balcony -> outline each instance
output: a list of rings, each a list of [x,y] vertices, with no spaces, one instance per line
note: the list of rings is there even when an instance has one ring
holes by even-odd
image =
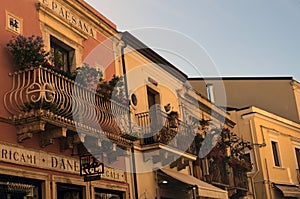
[[[206,177],[206,181],[219,187],[224,188],[226,187],[227,189],[229,186],[229,174],[228,170],[227,165],[221,163],[215,162],[211,162],[209,168],[209,173]]]
[[[232,168],[233,173],[233,177],[234,187],[241,190],[247,191],[248,189],[248,183],[247,172],[245,171],[234,168]]]
[[[17,141],[21,142],[32,137],[36,133],[40,133],[41,140],[40,145],[43,147],[53,143],[53,139],[58,138],[64,138],[73,142],[80,142],[80,138],[87,136],[99,138],[104,137],[119,143],[127,144],[131,142],[126,131],[126,127],[120,127],[116,118],[125,120],[129,113],[128,107],[116,102],[104,100],[93,91],[86,88],[72,80],[50,69],[38,67],[15,71],[9,75],[12,79],[12,89],[6,93],[4,97],[4,105],[6,109],[11,115],[11,119],[17,129]]]
[[[151,112],[146,112],[135,114],[138,126],[140,126],[142,134],[141,145],[144,146],[158,145],[158,144],[167,146],[176,150],[180,152],[185,152],[194,155],[196,154],[195,149],[194,136],[195,136],[192,130],[194,128],[190,125],[178,119],[172,119],[164,112],[160,110],[156,110]]]

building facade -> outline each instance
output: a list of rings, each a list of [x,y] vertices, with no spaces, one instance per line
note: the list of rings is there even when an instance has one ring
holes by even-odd
[[[233,167],[226,163],[217,162],[219,155],[207,157],[214,146],[210,143],[214,138],[215,145],[222,136],[234,129],[235,123],[228,113],[194,91],[187,80],[187,76],[128,32],[121,33],[117,31],[116,26],[82,0],[24,0],[20,8],[20,1],[3,1],[1,9],[2,19],[0,23],[1,44],[0,59],[2,73],[0,95],[3,102],[0,108],[1,123],[0,144],[0,198],[41,198],[66,199],[159,198],[163,199],[180,198],[236,198],[248,191],[235,176]],[[222,146],[221,157],[230,158],[230,145]],[[200,149],[206,139],[210,145],[200,158]],[[243,178],[245,173],[239,173]]]
[[[214,97],[215,103],[229,110],[232,119],[236,124],[234,131],[238,135],[252,144],[252,149],[248,151],[248,156],[251,161],[252,169],[248,174],[249,186],[248,198],[299,198],[300,194],[298,174],[299,165],[298,156],[299,126],[299,83],[290,77],[249,77],[241,78],[237,77],[235,78],[209,78],[205,79],[197,78],[192,78],[189,82],[204,96],[208,96],[206,89],[206,85],[213,87]]]
[[[222,128],[231,131],[235,124],[231,119],[229,114],[198,94],[187,81],[187,76],[140,41],[135,38],[129,33],[122,33],[122,40],[126,43],[124,62],[127,76],[128,92],[131,102],[131,116],[133,120],[132,129],[140,133],[140,140],[134,144],[137,191],[138,198],[233,198],[245,195],[248,189],[245,172],[239,173],[238,177],[234,178],[234,169],[226,162],[217,162],[218,155],[207,159],[207,156],[214,146],[205,146],[207,150],[199,159],[199,148],[206,142],[212,145],[210,138],[217,134],[215,139],[219,140],[218,136],[224,134]],[[233,156],[225,155],[225,150],[234,150],[229,145],[222,149],[222,157],[228,158]],[[172,120],[172,113],[176,113],[175,125]]]
[[[299,179],[299,123],[294,122],[258,108],[254,107],[250,107],[236,111],[232,111],[232,115],[236,116],[238,132],[243,135],[244,139],[250,140],[253,145],[253,150],[249,151],[249,155],[253,166],[252,171],[247,174],[251,180],[249,184],[253,192],[252,198],[279,198],[300,198]]]
[[[77,92],[84,96],[90,96],[92,92],[78,85],[67,76],[83,63],[87,63],[102,70],[104,78],[109,79],[116,73],[115,60],[116,45],[115,39],[118,32],[115,25],[83,1],[39,0],[27,0],[25,1],[3,1],[1,6],[0,39],[1,50],[0,55],[1,70],[3,75],[1,79],[1,92],[2,104],[0,110],[1,119],[0,148],[1,152],[0,163],[0,198],[74,198],[78,199],[89,198],[130,198],[130,176],[126,171],[104,165],[104,172],[101,180],[84,182],[84,177],[80,176],[81,164],[79,155],[91,150],[97,150],[104,141],[95,136],[99,132],[91,125],[85,124],[73,114],[76,110],[75,105],[82,108],[82,115],[77,117],[92,117],[87,114],[90,110],[87,106],[92,105],[88,98],[84,101],[73,94]],[[38,66],[29,65],[17,66],[16,61],[8,52],[6,45],[14,38],[18,38],[19,35],[24,35],[28,43],[34,41],[38,43],[39,37],[43,38],[44,49],[52,54],[46,65],[55,66],[56,70]],[[109,118],[105,118],[100,122],[108,137],[117,134],[112,128],[108,128]],[[97,60],[89,53],[97,46]],[[122,145],[130,145],[130,141],[120,138]],[[97,140],[97,145],[83,143]],[[100,114],[109,114],[110,108],[106,105],[106,112]],[[97,108],[103,108],[104,104],[97,104]],[[76,129],[81,128],[81,134],[78,134]],[[116,155],[116,151],[112,150],[111,154]],[[89,150],[87,146],[92,146]]]

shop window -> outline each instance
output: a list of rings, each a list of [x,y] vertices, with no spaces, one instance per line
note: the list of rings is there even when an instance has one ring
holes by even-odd
[[[51,36],[50,38],[51,54],[52,64],[56,67],[67,72],[71,72],[72,66],[76,64],[74,64],[75,58],[75,50],[66,44],[59,40],[54,37]]]
[[[3,199],[37,199],[42,198],[42,190],[41,192],[42,181],[34,180],[26,178],[22,178],[13,176],[4,175],[0,175],[0,198]]]
[[[68,184],[58,183],[57,186],[57,199],[83,199],[83,187],[81,186]]]
[[[95,191],[95,199],[121,199],[125,198],[124,195],[125,193],[124,192],[109,190],[104,189],[100,189],[96,188]]]
[[[273,154],[274,161],[274,165],[279,167],[281,166],[280,163],[279,151],[278,147],[278,143],[274,141],[271,141],[272,150]]]

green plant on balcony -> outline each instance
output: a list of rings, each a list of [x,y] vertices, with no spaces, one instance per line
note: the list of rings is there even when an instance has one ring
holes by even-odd
[[[77,68],[72,74],[71,79],[77,80],[75,81],[83,86],[90,89],[95,90],[100,82],[103,81],[102,76],[103,78],[103,74],[102,71],[98,70],[95,68],[89,66],[88,64],[84,63],[83,66]]]
[[[247,171],[251,170],[251,164],[245,160],[245,152],[247,149],[250,150],[252,149],[250,142],[245,141],[232,132],[227,128],[223,128],[218,142],[216,146],[213,148],[216,150],[221,150],[224,155],[223,159],[224,163],[228,163],[232,168]],[[211,156],[216,159],[220,159],[220,155],[212,153]]]
[[[49,74],[54,75],[60,74],[69,79],[74,80],[82,86],[88,89],[88,92],[94,92],[99,97],[107,101],[111,100],[126,105],[128,104],[128,100],[126,100],[123,78],[121,77],[113,76],[111,80],[108,81],[103,79],[103,73],[87,64],[84,64],[76,69],[73,73],[61,70],[61,69],[53,64],[54,62],[49,55],[49,53],[44,50],[44,44],[42,38],[39,36],[33,36],[27,37],[21,35],[12,38],[7,44],[7,50],[13,57],[17,69],[20,70],[31,68],[27,72],[23,71],[26,78],[21,81],[39,81],[39,78],[35,78],[45,74],[45,68],[50,69]],[[42,101],[42,99],[37,101],[28,101],[20,106],[22,111],[26,111],[35,109],[49,109],[54,111],[55,107],[65,107],[58,102],[58,105],[48,102],[49,100]],[[31,84],[36,86],[29,88],[38,90],[47,85],[57,84],[57,82],[50,82],[55,79],[47,79],[47,84],[40,82],[31,82]],[[53,94],[57,93],[57,90],[50,89]],[[27,76],[31,78],[31,80],[26,80]],[[38,92],[40,96],[42,92]],[[37,68],[41,66],[43,68]],[[59,97],[63,97],[61,94]]]
[[[122,77],[119,77],[114,75],[111,80],[108,81],[101,78],[99,82],[98,83],[96,91],[98,95],[104,99],[105,100],[110,100],[110,99],[115,102],[122,103],[120,104],[126,105],[128,104],[128,100],[126,98],[125,90],[124,85],[124,81]]]
[[[168,104],[164,106],[164,108],[167,114],[167,118],[169,123],[169,127],[172,128],[176,128],[178,125],[178,121],[179,115],[177,111],[173,111],[172,109],[173,109],[170,104],[169,102]]]
[[[25,68],[39,66],[45,64],[47,60],[49,53],[44,50],[44,46],[43,39],[39,36],[31,35],[33,36],[26,37],[22,35],[17,35],[19,36],[14,37],[7,43],[6,47],[9,53],[13,56],[15,64],[17,69],[23,69]]]
[[[168,113],[169,127],[172,128],[176,128],[178,125],[178,119],[179,115],[177,111],[170,111],[172,112]]]
[[[252,147],[252,146],[249,142],[245,141],[232,132],[227,128],[214,128],[204,133],[207,136],[203,137],[201,134],[196,134],[195,141],[197,152],[202,158],[207,158],[210,162],[211,167],[210,168],[212,180],[216,180],[223,183],[228,181],[228,174],[232,168],[234,175],[243,175],[252,170],[252,165],[245,158],[245,152],[248,148],[249,151]]]

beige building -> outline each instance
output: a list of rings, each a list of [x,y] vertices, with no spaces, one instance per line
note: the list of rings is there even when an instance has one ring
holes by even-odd
[[[226,77],[222,78],[190,78],[189,82],[199,93],[205,97],[208,97],[207,86],[213,89],[214,103],[220,106],[230,108],[242,108],[250,106],[255,106],[263,109],[267,111],[299,123],[300,115],[300,96],[299,83],[291,77],[232,77]]]
[[[231,119],[237,123],[234,130],[240,137],[252,143],[253,149],[249,151],[253,167],[252,171],[248,173],[249,180],[249,193],[248,198],[300,198],[299,179],[299,166],[300,161],[299,150],[300,127],[299,122],[299,83],[289,77],[270,77],[268,78],[224,78],[190,79],[191,85],[200,93],[204,96],[211,99],[214,103],[223,107],[230,111]]]
[[[217,126],[225,121],[225,125],[232,127],[233,123],[226,112],[210,103],[210,102],[196,94],[189,86],[187,80],[187,76],[177,69],[163,58],[134,37],[130,33],[126,32],[121,36],[124,43],[123,71],[125,68],[128,86],[128,94],[130,98],[131,106],[132,133],[139,136],[142,139],[135,141],[134,152],[134,167],[136,174],[133,174],[133,180],[137,186],[136,192],[137,198],[159,198],[163,199],[172,198],[228,198],[228,192],[224,189],[222,189],[194,177],[194,170],[193,163],[197,158],[195,151],[194,137],[198,129],[198,123],[192,125],[193,119],[199,120],[201,118],[209,120]],[[172,112],[175,116],[175,120],[171,119]]]
[[[252,106],[252,107],[242,109],[231,112],[231,116],[236,120],[237,124],[235,131],[253,144],[253,150],[249,151],[253,168],[248,174],[251,180],[250,187],[254,193],[253,198],[271,198],[275,199],[284,198],[300,198],[299,180],[300,152],[300,124],[273,114],[258,108]]]

